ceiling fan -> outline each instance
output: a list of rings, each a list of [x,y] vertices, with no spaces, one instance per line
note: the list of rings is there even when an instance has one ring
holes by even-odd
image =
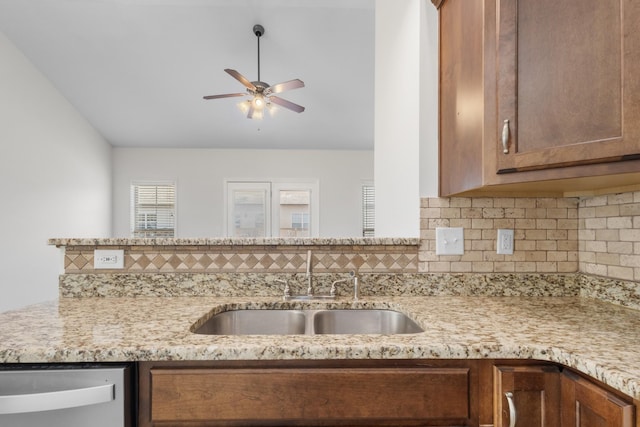
[[[225,69],[224,71],[243,84],[246,88],[246,93],[236,93],[204,96],[204,100],[250,95],[252,98],[242,105],[248,107],[247,118],[261,118],[265,108],[270,108],[272,103],[298,113],[304,112],[305,107],[299,105],[274,95],[285,91],[304,87],[304,82],[298,79],[291,80],[274,85],[270,85],[260,80],[260,38],[265,32],[264,27],[260,25],[254,25],[253,31],[257,38],[258,46],[258,77],[257,81],[250,81],[237,71],[232,69]]]

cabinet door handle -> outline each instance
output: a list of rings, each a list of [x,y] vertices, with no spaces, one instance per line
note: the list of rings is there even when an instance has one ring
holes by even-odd
[[[517,419],[517,413],[515,405],[513,398],[513,393],[511,392],[507,392],[506,391],[505,396],[506,397],[509,409],[509,415],[510,419],[509,423],[509,427],[515,427]]]
[[[505,120],[504,119],[504,123],[502,133],[502,139],[503,153],[508,155],[509,151],[508,145],[509,139],[509,119]]]

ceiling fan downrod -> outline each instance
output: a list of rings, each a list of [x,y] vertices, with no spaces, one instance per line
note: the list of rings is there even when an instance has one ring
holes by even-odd
[[[258,64],[257,73],[257,81],[259,82],[261,81],[260,74],[260,38],[264,33],[265,31],[263,26],[258,24],[253,26],[253,31],[257,38],[257,59],[258,57],[257,66]]]

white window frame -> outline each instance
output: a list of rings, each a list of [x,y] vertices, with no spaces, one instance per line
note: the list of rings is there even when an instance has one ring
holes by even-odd
[[[130,236],[135,237],[136,228],[135,230],[136,216],[135,193],[134,188],[138,186],[172,186],[174,191],[173,210],[172,214],[173,218],[173,237],[178,237],[178,220],[177,216],[178,200],[177,184],[175,180],[132,180],[130,184]],[[162,239],[163,236],[156,236]]]

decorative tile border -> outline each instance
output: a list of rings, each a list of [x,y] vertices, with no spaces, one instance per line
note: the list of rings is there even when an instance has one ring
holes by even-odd
[[[93,255],[95,247],[79,247],[69,246],[65,248],[64,267],[66,274],[101,272],[124,273],[296,273],[306,272],[307,251],[311,251],[312,271],[325,273],[354,271],[360,272],[410,273],[418,271],[418,245],[401,246],[391,245],[373,246],[170,246],[109,246],[109,249],[123,249],[125,253],[124,270],[95,270],[93,266]]]

